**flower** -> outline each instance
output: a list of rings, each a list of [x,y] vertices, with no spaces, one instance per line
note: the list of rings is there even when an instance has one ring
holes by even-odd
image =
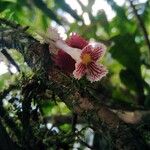
[[[104,45],[99,43],[93,43],[95,44],[90,44],[88,45],[81,51],[80,58],[76,63],[75,65],[75,69],[73,73],[74,77],[77,79],[79,79],[85,75],[86,75],[87,79],[92,82],[101,80],[102,77],[106,76],[107,72],[108,72],[106,68],[101,64],[98,63],[98,61],[104,54],[106,49]]]
[[[60,45],[58,53],[54,56],[55,64],[66,73],[72,74],[75,69],[75,65],[76,61],[67,53],[62,50],[62,45],[69,46],[68,49],[68,51],[72,52],[72,48],[71,50],[70,47],[73,48],[78,48],[80,50],[89,44],[88,43],[84,38],[83,38],[76,33],[72,33],[66,41],[58,40],[60,41],[56,44],[61,43],[61,47]],[[58,45],[57,46],[58,48]]]
[[[52,29],[50,28],[48,31],[50,35],[51,36],[46,35],[47,39],[46,42],[49,43],[49,48],[50,52],[54,54],[54,59],[53,59],[56,65],[65,72],[68,73],[73,73],[73,74],[76,79],[80,79],[84,76],[86,76],[89,81],[93,82],[101,80],[102,77],[106,76],[107,72],[108,72],[106,68],[101,64],[98,63],[98,60],[103,57],[104,54],[106,49],[104,45],[100,43],[90,43],[76,33],[72,33],[72,34],[66,41],[62,40],[57,31],[58,30]]]
[[[98,63],[98,60],[103,57],[104,54],[106,49],[104,45],[100,43],[95,43],[89,44],[82,49],[82,50],[77,48],[73,48],[69,46],[65,43],[62,41],[57,41],[56,43],[56,47],[61,48],[62,48],[62,50],[71,56],[76,62],[75,67],[75,71],[74,69],[73,74],[76,79],[81,79],[85,74],[87,78],[87,79],[92,82],[101,80],[102,77],[106,76],[107,72],[108,72],[106,68],[101,64]]]

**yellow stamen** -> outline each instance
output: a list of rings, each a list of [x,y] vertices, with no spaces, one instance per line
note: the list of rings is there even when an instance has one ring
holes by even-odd
[[[82,63],[87,65],[89,63],[92,61],[90,54],[84,54],[82,57]]]

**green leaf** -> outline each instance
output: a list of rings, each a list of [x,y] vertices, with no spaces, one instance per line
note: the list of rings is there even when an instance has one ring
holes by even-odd
[[[50,102],[45,100],[45,101],[40,104],[41,109],[44,116],[48,116],[51,115],[51,111],[54,105],[55,104],[53,104]]]
[[[121,70],[120,74],[120,78],[123,83],[129,88],[135,91],[138,91],[137,82],[139,82],[136,76],[137,75],[133,74],[135,73],[130,70],[126,70],[128,69],[124,70]]]
[[[67,132],[71,130],[71,125],[70,125],[66,123],[64,124],[58,127],[65,132]]]
[[[118,35],[112,38],[112,40],[114,43],[115,44],[111,47],[110,52],[112,55],[112,57],[116,59],[120,63],[127,68],[128,68],[134,72],[138,74],[140,74],[140,53],[139,48],[135,42],[134,37],[133,35],[129,34],[125,34],[123,35]]]
[[[47,19],[44,15],[41,16],[42,20],[42,25],[44,30],[46,31],[49,25],[49,23]]]
[[[6,9],[7,9],[9,5],[13,4],[15,3],[7,1],[4,1],[0,2],[0,12],[2,12]]]
[[[114,42],[114,46],[111,47],[110,51],[112,55],[112,57],[116,59],[119,62],[127,69],[126,71],[122,71],[120,74],[121,79],[124,84],[129,88],[134,90],[137,94],[140,100],[141,98],[141,101],[144,97],[144,82],[141,75],[141,70],[140,51],[138,46],[135,42],[135,38],[133,35],[129,34],[123,34],[125,35],[116,36],[112,38]]]

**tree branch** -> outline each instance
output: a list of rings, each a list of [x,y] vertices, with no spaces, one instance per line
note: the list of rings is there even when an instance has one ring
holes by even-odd
[[[32,0],[35,6],[38,8],[46,15],[51,19],[55,21],[57,22],[55,23],[59,23],[57,24],[61,25],[61,23],[57,16],[56,15],[52,10],[48,8],[46,3],[42,0],[37,0],[39,1],[35,0]]]

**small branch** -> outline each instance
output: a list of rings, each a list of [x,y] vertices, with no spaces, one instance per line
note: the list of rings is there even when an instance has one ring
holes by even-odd
[[[145,40],[149,49],[149,53],[150,51],[150,41],[148,35],[148,33],[144,24],[144,23],[141,18],[140,15],[138,15],[137,11],[134,4],[133,5],[133,0],[128,0],[131,6],[136,17],[140,27],[144,35]]]
[[[18,65],[15,61],[7,51],[6,49],[2,49],[1,52],[7,59],[9,62],[10,63],[14,66],[15,66],[15,67],[19,73],[20,71],[20,69]]]
[[[7,20],[4,18],[0,18],[0,24],[4,24],[11,27],[11,28],[18,29],[24,31],[26,31],[29,27],[30,26],[22,27],[21,25],[11,21]]]
[[[142,122],[144,119],[145,118],[149,116],[150,116],[150,110],[144,111],[129,111],[117,110],[113,110],[109,109],[116,114],[120,119],[127,123],[132,124],[136,124]]]
[[[16,29],[17,29],[22,26],[20,26],[20,25],[11,21],[9,21],[3,18],[0,18],[0,24],[4,24]]]
[[[46,15],[51,19],[53,20],[60,25],[61,25],[61,23],[56,14],[49,8],[48,8],[46,3],[42,0],[37,0],[39,1],[35,0],[32,0],[35,6],[38,8]]]

